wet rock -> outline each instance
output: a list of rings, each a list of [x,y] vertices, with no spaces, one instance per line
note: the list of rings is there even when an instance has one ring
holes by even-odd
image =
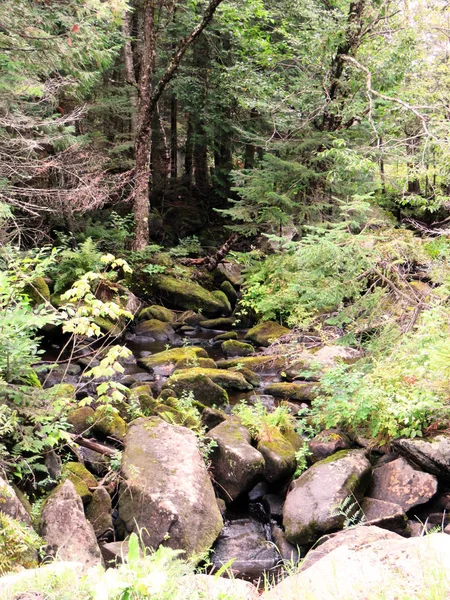
[[[258,441],[257,450],[263,455],[266,465],[264,478],[270,483],[276,483],[287,479],[294,474],[296,467],[295,449],[279,430],[274,429],[269,435],[265,435]]]
[[[232,317],[220,317],[222,318],[211,319],[205,320],[201,322],[200,326],[205,329],[216,330],[227,330],[232,328],[236,320]]]
[[[249,502],[255,502],[262,499],[264,496],[268,491],[269,487],[267,482],[265,481],[261,481],[255,485],[253,489],[250,490],[248,494],[248,498]]]
[[[108,539],[106,538],[112,539],[114,532],[112,518],[112,505],[111,498],[105,487],[99,487],[94,492],[91,500],[86,509],[86,517],[92,525],[97,538]]]
[[[333,510],[337,505],[350,496],[360,502],[370,479],[371,466],[365,455],[365,451],[355,450],[343,450],[330,457],[315,464],[294,481],[287,496],[283,511],[283,523],[287,538],[293,544],[310,544],[323,534],[343,527],[345,519],[344,515]],[[351,512],[356,512],[358,508],[356,503]]]
[[[450,591],[450,537],[444,534],[434,534],[419,538],[382,540],[368,545],[358,550],[353,550],[346,545],[341,545],[311,567],[294,576],[288,577],[275,587],[261,596],[261,600],[283,600],[294,598],[316,598],[322,600],[360,600],[364,598],[381,598],[388,600],[403,598],[410,600],[420,600],[429,597],[436,588],[440,597],[446,597]]]
[[[284,501],[284,497],[278,494],[269,493],[271,494],[265,494],[263,498],[266,508],[272,519],[275,519],[276,521],[281,523],[282,519]]]
[[[433,438],[419,439],[420,438],[410,439],[403,439],[397,440],[392,444],[396,450],[406,458],[410,460],[422,468],[425,472],[433,474],[444,481],[450,482],[450,436],[445,434],[441,434]]]
[[[437,480],[435,476],[425,473],[410,465],[403,457],[397,459],[374,469],[373,473],[372,482],[366,496],[400,505],[405,512],[411,508],[429,501],[437,491]]]
[[[223,524],[207,469],[199,451],[195,434],[188,429],[166,423],[157,417],[137,419],[128,426],[122,462],[122,474],[124,479],[120,486],[119,505],[119,514],[128,532],[141,531],[144,543],[156,549],[161,544],[186,551],[189,556],[207,551],[219,534]]]
[[[210,377],[203,373],[203,369],[192,369],[177,371],[167,380],[163,387],[163,390],[171,390],[176,397],[181,397],[183,392],[192,392],[195,400],[207,406],[211,406],[215,405],[220,406],[228,403],[228,394],[221,386],[215,383]]]
[[[367,546],[375,542],[389,540],[401,540],[402,538],[397,534],[386,530],[377,526],[360,526],[349,528],[343,531],[324,536],[320,539],[315,547],[308,552],[299,569],[303,571],[309,568],[331,552],[341,546],[345,546],[354,551],[358,551]]]
[[[258,579],[264,571],[269,571],[275,567],[279,560],[279,556],[272,543],[266,539],[263,525],[254,520],[245,518],[232,521],[225,525],[213,549],[212,562],[216,570],[234,558],[235,560],[229,569],[237,576],[251,579]]]
[[[174,341],[176,335],[174,330],[169,323],[153,319],[140,322],[135,329],[136,336],[137,336],[151,342],[157,341],[162,342]]]
[[[152,279],[152,287],[156,294],[160,296],[171,305],[177,308],[196,311],[200,311],[208,315],[216,315],[222,313],[224,309],[223,302],[217,298],[210,292],[195,282],[176,279],[172,277],[164,275],[160,275]]]
[[[249,344],[233,340],[228,340],[223,342],[221,346],[222,350],[226,357],[251,356],[254,352],[254,347]]]
[[[284,362],[284,358],[274,355],[258,355],[260,356],[242,357],[217,361],[217,367],[224,369],[234,368],[240,365],[258,373],[265,373],[269,374],[274,373],[278,374],[279,370],[283,368]]]
[[[202,358],[208,359],[208,354],[202,347],[184,347],[182,348],[174,348],[145,357],[138,360],[138,363],[155,375],[170,376],[175,370],[180,361],[189,360],[194,364],[197,359]]]
[[[317,383],[293,383],[283,382],[281,383],[272,383],[264,388],[264,392],[273,396],[298,401],[305,401],[309,402],[316,398],[317,394]]]
[[[272,342],[291,332],[289,329],[284,327],[273,321],[267,321],[257,325],[248,331],[245,338],[255,343],[260,346],[268,347]]]
[[[407,526],[407,516],[401,507],[397,504],[367,497],[361,502],[361,510],[366,524],[376,526],[400,534],[404,534]]]
[[[137,318],[141,321],[144,321],[152,319],[156,319],[163,322],[173,324],[177,321],[177,316],[175,312],[169,309],[159,305],[153,305],[144,308],[140,311]]]
[[[47,545],[47,554],[55,557],[59,560],[69,560],[82,563],[85,568],[104,563],[101,554],[92,526],[85,518],[82,501],[71,481],[67,479],[62,485],[55,489],[45,503],[41,517],[41,534]]]
[[[210,458],[212,465],[214,479],[218,484],[218,492],[226,502],[233,501],[243,493],[251,489],[258,480],[262,478],[265,468],[265,460],[261,453],[251,445],[251,436],[247,429],[241,425],[237,419],[228,419],[210,431],[207,437],[216,441],[217,447],[213,449]]]
[[[308,446],[311,453],[311,458],[312,462],[316,462],[328,457],[340,450],[348,449],[351,447],[351,443],[346,434],[335,429],[329,429],[321,432],[308,442]]]
[[[0,476],[0,511],[16,520],[29,525],[31,524],[31,519],[28,512],[11,485],[4,479]]]
[[[129,375],[126,375],[120,379],[120,383],[125,386],[130,387],[140,385],[143,383],[153,382],[155,378],[154,375],[144,371],[139,371]]]
[[[207,317],[204,315],[196,313],[192,311],[188,311],[182,314],[179,319],[179,322],[185,323],[187,325],[195,327],[199,326],[203,321],[207,320]]]

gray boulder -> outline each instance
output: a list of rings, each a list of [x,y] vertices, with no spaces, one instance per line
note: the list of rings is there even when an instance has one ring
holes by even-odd
[[[359,509],[356,502],[361,500],[370,478],[371,466],[362,450],[343,450],[328,458],[315,464],[293,482],[292,487],[287,496],[283,511],[283,524],[285,528],[287,540],[295,544],[311,544],[323,534],[343,527],[345,520],[345,516],[336,510],[337,505],[348,498],[354,506],[350,509],[354,513]]]
[[[210,457],[212,465],[214,479],[218,484],[218,491],[227,503],[234,500],[242,493],[250,490],[263,475],[265,468],[265,460],[262,454],[251,445],[251,436],[247,429],[236,419],[228,419],[214,428],[208,433],[208,437],[217,443]]]
[[[444,481],[450,482],[450,435],[441,434],[433,438],[421,439],[417,438],[396,440],[393,445],[396,450],[406,458],[421,467],[424,471],[435,475]]]
[[[48,497],[41,514],[40,533],[47,544],[47,552],[49,556],[53,556],[60,560],[74,561],[82,563],[87,568],[99,564],[104,564],[92,525],[85,518],[82,501],[71,481],[68,479]]]
[[[367,497],[361,502],[361,509],[365,520],[365,524],[372,525],[400,534],[406,534],[407,522],[407,517],[403,509],[397,504]]]
[[[120,487],[119,514],[128,532],[141,531],[144,543],[155,549],[162,544],[177,549],[185,550],[188,555],[196,555],[208,550],[219,534],[223,525],[208,472],[197,446],[197,439],[194,433],[186,428],[169,424],[158,417],[136,419],[130,424],[126,435],[122,463],[123,482]]]
[[[411,508],[429,501],[437,491],[437,478],[433,475],[428,474],[423,472],[409,464],[403,457],[397,459],[374,469],[371,485],[367,492],[367,496],[376,499],[394,503],[400,505],[405,512]]]

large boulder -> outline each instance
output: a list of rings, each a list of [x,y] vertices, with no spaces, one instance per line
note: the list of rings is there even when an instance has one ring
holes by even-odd
[[[181,397],[183,392],[192,392],[195,400],[207,406],[211,407],[214,405],[218,406],[228,404],[228,394],[221,386],[215,383],[212,379],[202,372],[198,372],[195,368],[192,373],[191,370],[183,371],[176,371],[167,381],[163,386],[163,390],[167,389],[171,390],[176,397]]]
[[[251,437],[249,431],[236,419],[228,419],[211,430],[208,434],[208,438],[214,440],[217,445],[210,456],[212,464],[214,480],[218,483],[218,490],[226,502],[233,501],[243,493],[250,490],[258,480],[262,478],[265,468],[265,461],[263,455],[251,445]]]
[[[175,308],[190,310],[199,311],[212,316],[220,314],[227,309],[222,300],[214,295],[197,283],[191,281],[179,280],[169,276],[162,275],[153,278],[152,287],[156,295],[158,295],[165,301]]]
[[[367,492],[367,496],[373,498],[400,505],[405,512],[411,508],[429,501],[437,493],[437,478],[433,475],[428,474],[423,472],[409,464],[403,457],[397,459],[374,469],[371,485]]]
[[[86,516],[92,525],[97,538],[108,539],[112,538],[114,535],[114,531],[112,519],[112,511],[113,513],[111,498],[105,487],[99,487],[94,492],[91,500],[86,509]]]
[[[29,514],[25,507],[22,503],[11,485],[4,479],[0,476],[0,511],[18,521],[20,521],[28,525],[31,525],[31,519]]]
[[[353,506],[354,513],[358,510],[357,501],[361,500],[370,480],[371,466],[362,450],[343,450],[330,457],[315,464],[294,481],[291,489],[287,496],[283,511],[283,524],[285,528],[287,539],[294,544],[311,544],[323,534],[343,527],[346,516],[336,509],[338,505],[349,497]]]
[[[189,555],[197,555],[208,550],[219,534],[223,525],[210,478],[198,448],[196,435],[186,428],[169,424],[157,417],[137,419],[130,424],[126,435],[122,463],[123,482],[120,487],[119,514],[128,532],[140,531],[146,545],[156,548],[162,544],[185,551]]]
[[[318,384],[316,383],[305,382],[299,383],[282,382],[280,383],[272,383],[264,387],[264,393],[277,397],[300,402],[309,402],[316,398],[317,394]]]
[[[137,326],[135,332],[138,337],[150,342],[167,342],[172,341],[177,337],[174,330],[170,323],[155,319],[148,319],[140,322]]]
[[[193,367],[195,368],[177,370],[175,374],[171,378],[172,381],[184,377],[194,378],[197,376],[207,377],[216,384],[226,389],[233,389],[243,391],[251,390],[253,387],[245,378],[242,373],[236,371],[199,367]]]
[[[196,575],[182,577],[182,582],[185,598],[196,598],[208,600],[259,600],[259,595],[257,589],[249,582],[237,579],[230,579],[223,577],[218,577],[211,575],[198,574]]]
[[[275,429],[268,435],[263,436],[258,442],[257,449],[264,457],[266,466],[265,471],[265,478],[268,483],[273,483],[285,480],[294,474],[296,467],[296,450],[290,442],[282,433]]]
[[[179,363],[187,364],[184,362],[189,360],[194,367],[200,358],[208,359],[208,354],[202,347],[193,347],[174,348],[164,351],[139,359],[138,363],[153,374],[163,376],[170,376],[175,370]]]
[[[222,343],[221,347],[224,354],[228,357],[237,357],[241,356],[243,357],[252,355],[254,353],[254,349],[252,345],[234,340],[227,340]]]
[[[419,439],[420,438],[410,439],[401,439],[394,442],[394,448],[401,454],[427,472],[436,475],[440,479],[448,483],[450,482],[450,436],[445,434],[441,434],[433,438]]]
[[[82,563],[86,568],[99,564],[104,564],[92,525],[86,519],[83,509],[83,503],[72,482],[68,479],[50,495],[45,504],[41,515],[40,528],[40,533],[46,542],[48,555],[53,556],[60,560],[69,560]]]
[[[390,540],[400,540],[401,538],[398,534],[391,532],[377,526],[360,525],[346,529],[342,531],[327,535],[320,538],[316,546],[307,553],[300,567],[302,571],[308,569],[325,556],[340,546],[345,546],[354,551],[358,551],[363,548],[377,541]]]
[[[260,346],[268,347],[272,342],[291,332],[288,328],[284,327],[273,321],[268,321],[258,324],[247,332],[245,339],[249,340]]]
[[[138,319],[142,321],[154,319],[171,324],[175,323],[177,316],[175,312],[165,307],[158,305],[152,305],[142,309],[138,315]]]
[[[288,577],[272,589],[262,594],[261,600],[281,600],[301,598],[311,598],[323,600],[352,600],[371,599],[396,600],[400,599],[419,600],[426,598],[448,598],[450,593],[450,536],[440,533],[407,540],[403,538],[379,540],[360,548],[353,549],[344,543],[309,568],[296,575]]]
[[[231,560],[235,559],[230,568],[233,573],[238,576],[256,580],[266,571],[273,569],[279,561],[280,557],[273,544],[267,540],[263,525],[257,521],[249,518],[244,518],[231,521],[225,525],[214,547],[211,559],[215,568],[219,569]]]

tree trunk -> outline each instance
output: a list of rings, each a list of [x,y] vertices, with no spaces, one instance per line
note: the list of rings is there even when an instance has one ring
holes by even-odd
[[[178,175],[178,133],[177,129],[178,107],[178,103],[176,95],[172,92],[171,101],[171,121],[170,144],[170,174],[172,179],[176,179]]]
[[[192,115],[188,114],[187,129],[185,149],[185,156],[184,171],[186,186],[190,192],[192,190],[193,176],[193,153],[194,141],[193,120]]]
[[[150,110],[152,95],[152,79],[155,57],[156,34],[155,29],[155,18],[156,0],[145,0],[144,9],[144,39],[142,52],[138,94],[138,130],[135,145],[135,156],[136,160],[134,184],[134,207],[135,229],[134,250],[144,249],[148,242],[149,234],[149,201],[150,181],[151,125],[154,111]]]

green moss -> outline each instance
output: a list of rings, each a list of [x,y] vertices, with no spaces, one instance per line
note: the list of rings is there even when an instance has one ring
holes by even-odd
[[[138,320],[147,320],[154,319],[172,324],[176,321],[177,317],[175,312],[169,309],[159,305],[152,305],[141,310],[138,316]]]
[[[314,468],[318,466],[319,465],[330,464],[341,459],[345,458],[352,451],[348,450],[341,450],[315,463],[312,468]]]
[[[234,368],[238,366],[242,366],[257,372],[265,372],[278,371],[283,368],[285,362],[283,358],[275,355],[242,357],[217,361],[217,367],[225,369]]]
[[[233,305],[237,302],[238,296],[236,291],[232,284],[228,281],[225,281],[221,284],[220,289],[227,297],[231,304],[232,305]]]
[[[214,319],[209,319],[201,322],[200,325],[202,328],[214,330],[226,330],[230,328],[234,325],[235,319],[232,317],[221,317]]]
[[[236,340],[238,339],[238,335],[236,331],[229,331],[231,332],[226,332],[218,335],[214,337],[214,341]]]
[[[230,301],[225,293],[221,290],[217,290],[212,292],[212,295],[220,302],[222,306],[222,310],[224,314],[231,314],[232,310],[232,307]]]
[[[209,358],[197,358],[194,360],[190,359],[186,359],[182,360],[177,363],[177,369],[183,369],[195,367],[207,368],[211,368],[213,369],[217,368],[215,361]]]
[[[72,426],[73,431],[78,434],[87,433],[90,429],[92,425],[95,412],[91,407],[86,406],[75,409],[68,414],[67,420]]]
[[[97,482],[93,475],[80,463],[74,462],[69,462],[64,465],[62,475],[64,479],[69,479],[73,484],[78,494],[81,498],[84,504],[88,503],[92,499],[92,494],[89,488],[93,488],[97,486]]]
[[[155,319],[148,319],[140,322],[136,329],[136,333],[139,335],[143,335],[151,337],[158,341],[165,341],[169,339],[174,335],[174,331],[172,327],[169,323],[165,322]]]
[[[199,347],[187,347],[185,348],[175,348],[154,354],[139,360],[138,363],[143,366],[151,372],[159,372],[159,370],[163,370],[165,374],[169,375],[173,372],[180,361],[189,360],[194,361],[199,358],[208,358],[208,355],[204,349]]]
[[[210,292],[195,282],[182,280],[178,280],[169,276],[162,275],[153,278],[152,283],[152,287],[157,294],[166,299],[171,304],[182,309],[189,310],[200,311],[207,314],[218,314],[224,311],[224,304]]]
[[[254,347],[249,344],[233,340],[228,340],[223,342],[221,346],[222,350],[227,357],[245,357],[254,354]]]
[[[104,406],[100,406],[95,411],[93,419],[93,429],[95,433],[104,438],[109,437],[120,440],[124,439],[126,432],[126,423],[120,415],[110,409],[110,407]]]
[[[186,369],[188,370],[177,371],[170,377],[164,386],[163,392],[168,390],[180,398],[183,392],[191,392],[196,400],[208,406],[228,404],[228,394],[222,387],[213,381],[210,377],[205,374],[208,371],[212,371],[212,369]]]
[[[171,378],[173,380],[180,380],[180,378],[188,376],[194,378],[197,376],[204,376],[209,378],[218,385],[226,389],[235,389],[243,391],[253,389],[253,386],[247,382],[243,375],[239,372],[220,369],[191,368],[189,369],[176,371]]]
[[[317,395],[316,389],[319,386],[315,383],[291,383],[283,382],[281,383],[274,383],[269,385],[264,388],[264,392],[273,396],[299,401],[312,401]]]
[[[24,289],[24,293],[30,298],[30,301],[33,306],[50,302],[50,291],[48,285],[43,277],[36,277],[31,284],[26,285]]]
[[[290,333],[290,330],[272,321],[266,321],[268,322],[260,323],[248,331],[245,338],[261,346],[269,346],[272,342],[289,333]]]
[[[121,328],[118,324],[106,318],[102,317],[95,317],[94,322],[100,329],[103,333],[114,334],[118,334]]]

